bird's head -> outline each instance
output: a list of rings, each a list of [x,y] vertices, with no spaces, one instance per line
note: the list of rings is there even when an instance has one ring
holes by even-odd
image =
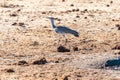
[[[49,19],[55,19],[52,17],[46,17]]]

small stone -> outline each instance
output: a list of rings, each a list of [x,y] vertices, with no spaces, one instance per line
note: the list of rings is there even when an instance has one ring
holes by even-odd
[[[78,20],[73,20],[76,22]]]
[[[73,47],[74,52],[75,51],[78,51],[78,47]]]
[[[120,24],[117,24],[114,26],[119,27],[120,27]]]
[[[42,12],[42,14],[46,14],[46,12]]]
[[[79,9],[76,9],[76,11],[79,11]]]
[[[75,5],[73,4],[69,5],[73,7]]]
[[[63,46],[59,46],[57,49],[58,52],[69,52],[71,51]]]
[[[28,63],[26,61],[22,60],[23,61],[19,61],[18,64],[19,65],[27,65]]]
[[[23,26],[24,24],[25,23],[21,22],[20,21],[19,26]]]
[[[82,54],[87,54],[83,52]]]
[[[113,2],[114,1],[110,1],[111,5]]]
[[[11,25],[15,25],[14,26],[18,24],[15,22]]]
[[[112,21],[115,21],[115,19],[112,19]]]
[[[59,63],[58,59],[56,62],[55,60],[55,63]]]
[[[18,12],[22,10],[20,9],[17,10]]]
[[[9,15],[12,17],[15,17],[19,15],[16,14],[14,13]]]
[[[77,10],[73,9],[71,10],[74,12]]]
[[[66,12],[73,12],[71,10],[67,10]]]
[[[77,18],[81,17],[77,15],[76,18]]]
[[[84,19],[87,19],[87,17],[84,17]]]
[[[42,59],[34,61],[33,64],[34,65],[42,65],[47,63],[47,60],[44,58],[42,58]]]
[[[11,73],[16,72],[12,69],[7,69],[6,71],[9,73]]]
[[[62,2],[65,2],[65,0],[62,0]]]
[[[89,10],[85,9],[83,10],[86,12]]]
[[[109,7],[111,6],[107,4],[106,6]]]

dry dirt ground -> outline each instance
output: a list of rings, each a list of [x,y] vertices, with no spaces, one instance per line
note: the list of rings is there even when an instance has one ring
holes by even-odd
[[[1,7],[0,8],[0,80],[120,80],[120,69],[114,70],[115,69],[104,68],[105,62],[108,60],[114,59],[118,57],[120,53],[120,1],[118,0],[6,0],[4,3],[4,0],[0,2]],[[78,31],[80,35],[79,37],[75,37],[71,35],[67,35],[68,41],[67,45],[64,44],[64,38],[61,38],[61,45],[71,50],[68,52],[58,52],[57,50],[59,46],[58,42],[59,36],[52,30],[50,22],[46,17],[51,17],[49,16],[55,17],[55,25],[64,25],[70,28],[74,29]]]

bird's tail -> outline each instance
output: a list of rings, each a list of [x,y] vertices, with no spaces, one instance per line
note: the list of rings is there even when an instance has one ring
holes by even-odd
[[[77,34],[73,36],[78,37],[79,37],[79,34]]]
[[[73,30],[72,29],[72,33],[75,37],[79,37],[79,33],[77,31]]]

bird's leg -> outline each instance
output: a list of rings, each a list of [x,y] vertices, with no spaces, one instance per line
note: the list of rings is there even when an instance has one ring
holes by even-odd
[[[59,33],[58,35],[59,35],[58,45],[61,45],[60,42],[61,37]]]
[[[65,44],[69,43],[68,42],[68,39],[65,37]]]
[[[63,36],[65,39],[65,45],[68,45],[70,49],[70,46],[68,42],[68,40],[64,34]]]
[[[67,42],[67,37],[66,39],[65,35],[62,36],[65,38],[65,46]]]

